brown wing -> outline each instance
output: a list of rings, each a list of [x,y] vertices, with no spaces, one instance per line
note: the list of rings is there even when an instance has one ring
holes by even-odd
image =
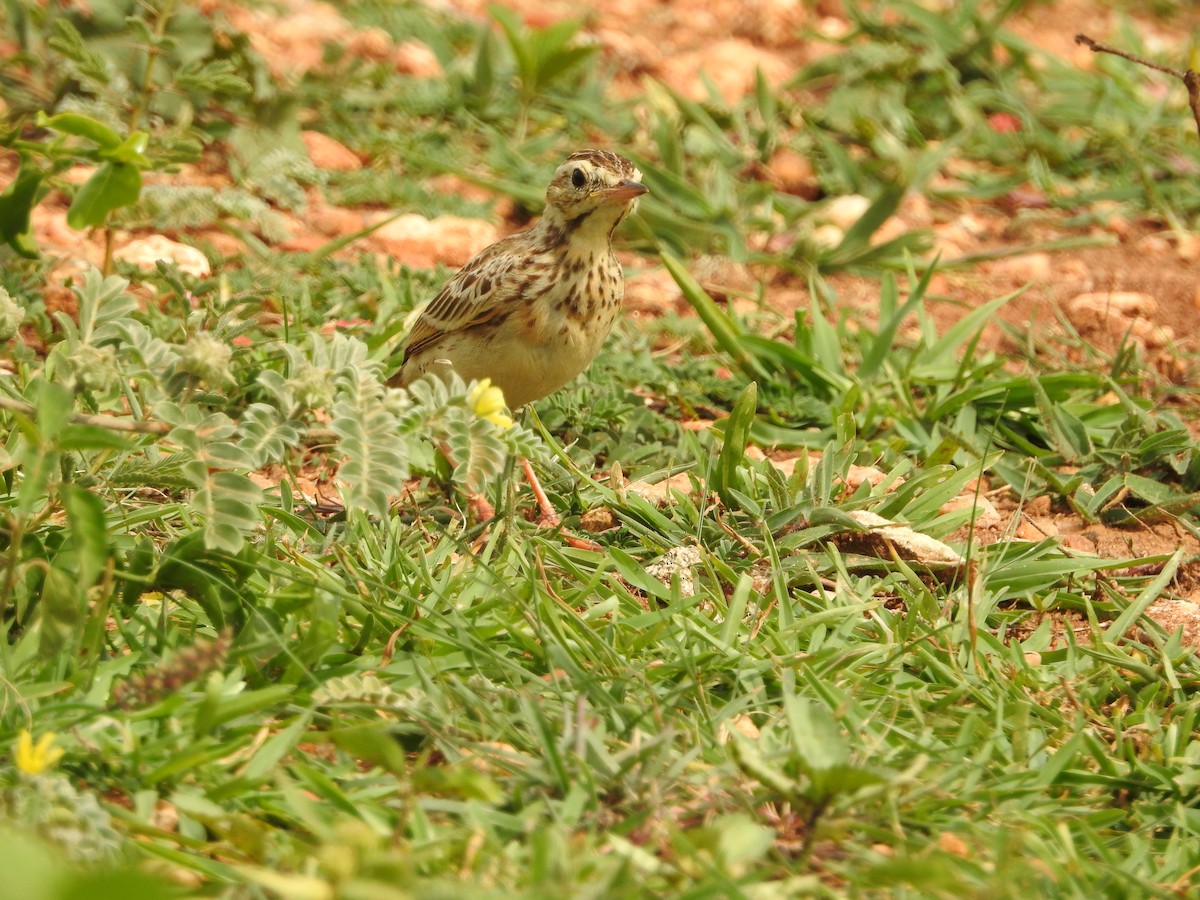
[[[420,313],[407,338],[404,349],[404,361],[432,346],[448,335],[475,327],[506,311],[518,296],[514,269],[521,255],[517,250],[522,233],[502,240],[480,252],[452,277]]]

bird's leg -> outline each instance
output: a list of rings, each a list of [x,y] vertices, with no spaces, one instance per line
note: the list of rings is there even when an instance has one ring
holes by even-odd
[[[537,525],[555,528],[561,526],[561,520],[540,483],[528,459],[522,457],[520,462],[540,510]],[[599,544],[588,539],[578,537],[563,527],[561,531],[563,540],[570,546],[578,549],[598,551],[603,549]],[[525,407],[521,413],[523,419],[525,414],[525,410],[529,410],[536,426],[541,433],[544,440],[551,441],[551,437],[531,407]]]
[[[564,542],[573,548],[597,552],[603,549],[601,545],[588,539],[579,537],[567,529],[561,527],[561,520],[542,487],[528,459],[522,458],[520,462],[537,502],[540,514],[536,524],[540,526],[561,528],[560,533]]]
[[[556,528],[560,523],[560,519],[539,481],[528,459],[523,458],[520,460],[526,478],[532,490],[538,505],[540,514],[538,524]]]
[[[483,493],[472,493],[467,498],[468,507],[472,514],[476,522],[481,523],[487,522],[495,517],[495,508]]]
[[[539,508],[539,517],[536,524],[549,527],[557,527],[560,523],[560,518],[541,485],[528,459],[523,457],[519,459],[526,479],[529,484]],[[536,413],[530,405],[524,405],[517,413],[518,419],[523,427],[527,418],[532,415],[535,422],[542,431],[544,439],[548,437]]]

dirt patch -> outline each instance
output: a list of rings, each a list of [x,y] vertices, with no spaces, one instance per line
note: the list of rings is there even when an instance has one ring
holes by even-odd
[[[1200,561],[1200,540],[1173,522],[1137,523],[1121,526],[1084,522],[1074,515],[1048,512],[1048,498],[1042,497],[1027,507],[1015,507],[1006,497],[998,497],[999,519],[958,530],[948,539],[983,546],[1015,538],[1034,541],[1050,538],[1057,540],[1064,550],[1084,558],[1097,557],[1116,560],[1167,556],[1183,549],[1193,561],[1184,563],[1166,589],[1168,595],[1155,600],[1145,613],[1169,634],[1182,627],[1185,643],[1200,647]],[[1143,566],[1109,574],[1148,577],[1161,571],[1161,563],[1150,563]],[[1055,614],[1056,632],[1059,626],[1077,631],[1081,622],[1059,622],[1061,615]],[[1083,633],[1088,631],[1087,622],[1082,620]],[[1037,626],[1029,624],[1030,632]]]
[[[1200,314],[1200,289],[1192,240],[1168,235],[1149,222],[1115,224],[1121,235],[1103,231],[1056,230],[1051,222],[1026,227],[1014,235],[1000,215],[971,212],[976,238],[958,238],[955,255],[943,260],[944,267],[932,278],[925,305],[941,333],[975,308],[1005,295],[1018,294],[999,310],[996,321],[984,328],[980,347],[1007,354],[1020,354],[1031,349],[1059,353],[1067,363],[1102,369],[1123,346],[1133,343],[1166,381],[1176,385],[1194,385],[1200,376],[1196,355],[1200,348],[1200,335],[1194,323]],[[828,277],[840,304],[863,315],[868,328],[875,326],[880,282],[839,272]],[[766,274],[766,303],[786,318],[811,302],[804,280],[775,270]],[[1057,252],[1038,250],[1037,246],[1076,236],[1111,241],[1108,245]],[[955,257],[997,254],[1000,258],[967,268],[957,268]],[[1110,298],[1122,293],[1139,293],[1148,299],[1133,309]],[[1029,248],[1029,252],[1005,257],[1013,248]],[[913,323],[911,336],[902,331],[899,338],[918,336]],[[1090,304],[1080,299],[1087,295],[1097,295]]]
[[[1169,634],[1182,630],[1182,638],[1185,645],[1200,646],[1200,604],[1188,600],[1167,598],[1156,601],[1146,613]]]

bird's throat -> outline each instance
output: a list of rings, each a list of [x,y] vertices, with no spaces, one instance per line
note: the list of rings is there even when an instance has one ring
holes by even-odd
[[[607,250],[611,242],[612,234],[631,208],[626,204],[600,206],[569,217],[555,207],[548,207],[544,216],[535,227],[542,238],[540,242],[548,249],[568,247],[569,256],[588,255]]]

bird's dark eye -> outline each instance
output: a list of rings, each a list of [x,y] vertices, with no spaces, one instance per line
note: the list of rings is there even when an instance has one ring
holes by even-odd
[[[581,168],[574,168],[571,178],[573,186],[577,188],[583,187],[586,181],[585,174]]]

